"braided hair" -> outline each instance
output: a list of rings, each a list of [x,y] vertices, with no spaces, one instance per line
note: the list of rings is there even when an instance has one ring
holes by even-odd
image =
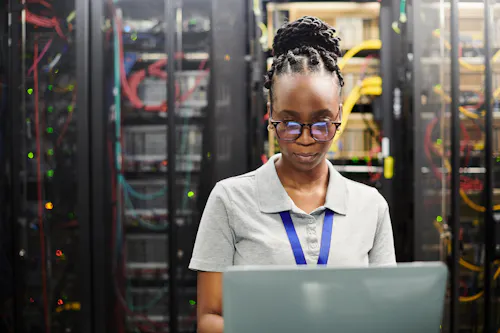
[[[343,78],[337,63],[338,58],[341,56],[341,51],[339,46],[340,38],[335,36],[335,29],[316,17],[305,16],[295,21],[287,23],[278,30],[274,39],[273,46],[273,61],[272,66],[265,76],[265,82],[264,86],[272,92],[273,78],[278,75],[293,73],[324,72],[337,76],[341,88],[344,83]]]

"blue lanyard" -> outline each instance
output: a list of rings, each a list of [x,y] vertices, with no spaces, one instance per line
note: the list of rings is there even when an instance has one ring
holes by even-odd
[[[280,213],[281,218],[285,227],[294,255],[297,265],[307,265],[307,263],[297,234],[292,220],[289,212],[285,211]],[[330,250],[333,222],[333,218],[334,214],[332,210],[326,209],[325,214],[322,234],[320,252],[318,260],[318,265],[327,265]]]

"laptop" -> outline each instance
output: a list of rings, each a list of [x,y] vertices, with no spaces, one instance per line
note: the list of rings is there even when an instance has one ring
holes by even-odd
[[[393,267],[337,268],[314,266],[283,267],[269,266],[250,267],[240,266],[231,267],[223,274],[223,301],[224,333],[364,333],[439,333],[442,318],[448,271],[446,266],[438,261],[430,263],[406,263]]]

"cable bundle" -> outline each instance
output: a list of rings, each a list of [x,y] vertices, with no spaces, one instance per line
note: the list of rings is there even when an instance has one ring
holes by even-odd
[[[57,33],[61,38],[66,39],[66,37],[63,32],[59,23],[59,21],[56,17],[48,18],[42,17],[35,14],[27,10],[26,11],[26,20],[27,22],[41,27],[48,28],[54,28]]]

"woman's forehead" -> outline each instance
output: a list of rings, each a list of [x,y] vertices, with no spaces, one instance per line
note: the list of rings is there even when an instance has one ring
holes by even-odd
[[[327,109],[334,110],[338,109],[339,101],[340,98],[339,93],[340,88],[334,76],[330,75],[311,73],[313,74],[285,74],[275,78],[276,80],[273,86],[273,109],[277,111],[282,110],[295,110],[299,111],[314,110],[322,110]]]

